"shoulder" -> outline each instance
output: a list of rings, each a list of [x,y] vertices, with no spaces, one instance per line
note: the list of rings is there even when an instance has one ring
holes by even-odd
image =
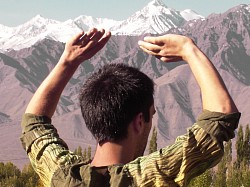
[[[125,165],[116,165],[100,167],[92,167],[89,163],[83,162],[78,163],[71,166],[58,169],[54,174],[51,182],[51,186],[101,186],[105,186],[106,183],[110,185],[111,186],[134,186],[133,181],[128,172],[124,166]]]
[[[90,175],[91,171],[90,168],[90,164],[87,162],[80,162],[75,164],[62,167],[56,170],[54,174],[53,175],[51,182],[51,186],[73,186],[84,184],[84,180],[83,180],[81,175],[81,171],[84,170],[85,175]]]
[[[230,139],[234,138],[234,132],[238,125],[241,114],[239,112],[227,114],[223,113],[210,111],[208,110],[204,110],[198,118],[196,124],[206,131],[207,133],[215,138],[220,142],[227,141]]]

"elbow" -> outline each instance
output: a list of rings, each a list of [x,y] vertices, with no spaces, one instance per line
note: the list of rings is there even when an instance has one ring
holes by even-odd
[[[212,102],[206,103],[204,106],[203,104],[203,108],[211,111],[227,114],[235,113],[239,111],[238,110],[234,102],[232,101],[234,100],[223,100],[225,101],[216,102]]]
[[[238,110],[235,104],[231,99],[230,101],[226,102],[226,101],[218,107],[219,112],[226,114],[234,113],[238,112]]]

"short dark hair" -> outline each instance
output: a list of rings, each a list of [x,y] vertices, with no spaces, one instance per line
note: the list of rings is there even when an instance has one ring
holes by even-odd
[[[154,83],[149,77],[134,67],[130,67],[124,64],[108,64],[96,72],[86,81],[81,90],[80,95],[80,104],[82,115],[88,128],[99,143],[103,143],[107,141],[115,141],[124,139],[127,135],[128,124],[132,121],[135,116],[141,112],[143,113],[144,119],[147,123],[149,120],[149,111],[150,107],[153,103]]]

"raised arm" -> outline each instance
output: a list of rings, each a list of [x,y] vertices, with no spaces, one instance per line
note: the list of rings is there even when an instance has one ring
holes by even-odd
[[[145,171],[147,178],[161,178],[156,173],[160,171],[165,174],[161,184],[164,184],[166,178],[171,179],[170,183],[177,186],[188,186],[188,184],[192,178],[199,175],[205,171],[205,170],[214,166],[219,162],[223,155],[223,142],[233,138],[234,136],[234,131],[237,127],[240,116],[236,107],[228,92],[228,91],[222,79],[216,69],[210,61],[193,42],[192,40],[185,36],[170,34],[157,37],[145,37],[143,41],[139,41],[139,45],[141,49],[165,62],[173,62],[182,60],[188,63],[200,87],[202,96],[203,111],[194,124],[189,128],[187,133],[178,137],[173,145],[163,148],[150,156],[148,160],[142,160],[142,165],[146,167],[141,169],[141,171]],[[141,186],[143,186],[143,174],[139,181]],[[159,179],[156,184],[160,184],[161,180]],[[133,167],[130,171],[134,171]],[[148,168],[150,172],[146,172]],[[147,174],[150,173],[152,177]]]
[[[189,65],[201,89],[203,109],[205,109],[216,112],[227,113],[232,113],[238,111],[221,77],[214,66],[210,61],[194,43],[192,40],[185,36],[170,34],[165,35],[157,37],[145,37],[143,41],[139,41],[139,45],[141,49],[150,54],[155,56],[161,60],[165,62],[173,62],[182,60],[186,61]]]
[[[92,30],[86,33],[82,32],[73,37],[70,41],[66,43],[64,51],[59,61],[55,67],[48,76],[43,82],[37,90],[31,100],[26,109],[25,113],[29,113],[37,115],[41,115],[46,116],[51,118],[54,113],[60,97],[63,90],[70,79],[76,70],[79,65],[84,61],[90,58],[94,55],[106,44],[110,37],[110,32],[106,32],[103,30],[92,29]]]
[[[90,58],[94,55],[106,44],[110,37],[110,32],[106,32],[102,30],[93,29],[86,33],[82,32],[75,36],[65,45],[65,49],[59,61],[55,67],[37,90],[29,103],[22,120],[22,134],[21,139],[23,146],[27,153],[34,169],[39,175],[44,186],[51,186],[52,179],[54,174],[58,169],[67,167],[77,162],[82,159],[68,150],[68,147],[64,141],[58,135],[57,131],[51,123],[51,118],[55,111],[58,101],[63,90],[79,65],[84,61]]]

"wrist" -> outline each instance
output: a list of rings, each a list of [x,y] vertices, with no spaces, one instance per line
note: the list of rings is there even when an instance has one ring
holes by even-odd
[[[188,63],[195,57],[193,56],[197,56],[199,52],[202,52],[199,49],[191,39],[188,39],[183,45],[182,52],[182,56],[183,60],[187,62]]]
[[[64,55],[62,55],[59,60],[57,64],[58,65],[59,65],[65,68],[73,69],[77,69],[80,64],[81,63],[78,63],[69,59],[65,58]]]

